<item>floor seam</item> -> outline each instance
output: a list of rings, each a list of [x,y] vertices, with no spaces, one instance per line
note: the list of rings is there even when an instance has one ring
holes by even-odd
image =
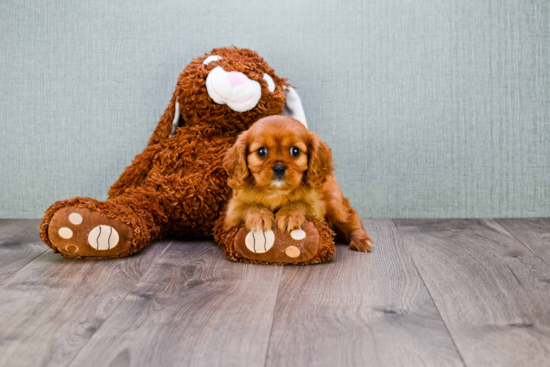
[[[425,287],[428,294],[443,324],[444,325],[456,351],[460,358],[464,366],[468,366],[465,361],[461,353],[447,324],[442,316],[438,306],[434,298],[431,293],[429,288],[424,279],[413,257],[408,250],[403,237],[396,223],[395,224],[395,219],[391,219],[391,223],[392,222],[397,234],[403,245],[403,248],[409,257],[417,273]]]
[[[117,306],[116,306],[95,331],[94,333],[88,340],[66,365],[66,366],[70,366],[73,362],[78,356],[84,350],[86,346],[100,330],[120,306],[128,296],[141,282],[145,278],[150,274],[155,265],[157,261],[156,260],[160,258],[163,253],[171,246],[175,239],[176,238],[172,238],[169,243],[163,251],[155,257],[151,264],[149,268],[145,273],[135,284],[127,293],[121,300]]]
[[[37,259],[47,253],[49,253],[47,248],[44,251],[39,254],[35,257],[20,268],[15,271],[4,278],[0,280],[0,285],[4,283],[7,280],[35,261]]]
[[[500,227],[507,233],[524,247],[528,249],[535,256],[546,264],[546,262],[541,255],[537,253],[526,243],[518,238],[496,219],[488,218]],[[517,219],[515,220],[519,220],[521,219]]]
[[[277,290],[277,292],[273,309],[272,323],[271,324],[270,331],[267,342],[267,346],[264,364],[264,367],[268,366],[267,365],[269,353],[271,346],[271,340],[273,332],[278,301],[279,293],[280,295],[280,290],[282,285],[283,273],[286,267],[282,266],[281,273],[280,271],[279,284]]]
[[[33,258],[21,267],[12,273],[8,275],[4,278],[0,280],[0,285],[17,273],[28,266],[30,264],[43,255],[48,252],[48,247],[42,251],[42,252],[38,254]],[[20,221],[33,221],[35,220],[19,219],[2,219],[3,224],[0,221],[0,227],[4,227],[11,224],[16,223]],[[31,245],[37,243],[43,244],[38,238],[38,241],[34,241],[24,244],[27,245]],[[34,228],[28,228],[29,233],[36,233]],[[23,232],[26,234],[29,234],[27,232]]]

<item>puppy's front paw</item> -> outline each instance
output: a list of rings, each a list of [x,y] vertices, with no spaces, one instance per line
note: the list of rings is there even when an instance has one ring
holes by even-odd
[[[277,226],[280,230],[289,232],[293,230],[297,229],[301,227],[305,221],[305,216],[301,212],[295,211],[283,211],[285,210],[277,212],[275,220]]]
[[[361,252],[372,252],[372,241],[369,239],[355,239],[351,241],[350,245],[350,249],[355,250]]]
[[[274,222],[274,218],[273,213],[267,211],[255,211],[247,215],[245,223],[246,227],[250,231],[265,231],[270,230],[273,226]]]

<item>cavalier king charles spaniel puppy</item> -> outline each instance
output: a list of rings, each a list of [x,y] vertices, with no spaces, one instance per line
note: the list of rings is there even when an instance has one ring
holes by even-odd
[[[233,196],[229,203],[224,223],[226,230],[244,221],[248,230],[265,231],[275,227],[282,231],[290,231],[300,228],[306,219],[307,214],[327,223],[350,241],[350,248],[359,251],[371,251],[372,241],[363,228],[361,221],[357,213],[350,205],[348,199],[344,198],[333,173],[331,149],[315,134],[310,131],[300,122],[287,116],[277,115],[260,119],[248,130],[241,134],[234,145],[227,153],[224,160],[224,168],[229,175],[228,184],[233,190]]]

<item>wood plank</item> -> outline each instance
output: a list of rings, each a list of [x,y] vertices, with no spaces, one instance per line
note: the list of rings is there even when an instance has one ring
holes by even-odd
[[[29,220],[20,219],[16,220],[0,220],[0,283],[35,259],[42,254],[50,249],[40,240],[38,228],[40,220]]]
[[[463,366],[462,361],[410,257],[405,250],[393,222],[389,220],[371,220],[364,222],[365,228],[375,241],[375,251],[370,254],[351,251],[347,245],[338,246],[335,258],[329,263],[306,267],[288,267],[284,269],[279,292],[268,357],[267,366],[426,366]]]
[[[151,267],[154,261],[169,246],[169,242],[161,242],[150,246],[137,255],[122,259],[100,260],[84,260],[64,259],[59,255],[48,251],[0,284],[0,366],[66,366],[96,332],[131,290]]]
[[[72,366],[111,365],[154,366],[186,365],[201,366],[264,366],[278,287],[282,271],[282,267],[236,263],[227,260],[219,247],[212,242],[181,242],[171,247],[159,260],[150,274],[132,291],[71,364]]]
[[[550,266],[550,218],[531,218],[529,219],[496,219],[496,222],[502,226],[526,247],[541,258],[546,264]],[[550,273],[547,278],[541,279],[542,283],[550,283]]]
[[[413,258],[466,364],[472,366],[550,366],[550,290],[548,282],[541,282],[540,279],[548,279],[549,269],[546,264],[493,220],[395,220],[408,251]]]
[[[0,229],[3,225],[4,226],[10,223],[15,221],[17,219],[0,219]]]

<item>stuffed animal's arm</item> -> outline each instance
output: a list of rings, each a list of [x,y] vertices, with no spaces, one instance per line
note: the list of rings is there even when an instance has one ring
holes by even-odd
[[[130,166],[127,167],[116,182],[111,186],[108,193],[110,198],[113,198],[123,193],[127,188],[140,186],[147,176],[151,168],[154,155],[154,147],[147,147],[142,153],[137,155]]]
[[[147,176],[151,168],[154,150],[154,146],[158,143],[169,138],[172,128],[174,117],[176,113],[176,94],[174,93],[168,107],[162,116],[149,141],[148,146],[141,154],[137,155],[131,165],[127,167],[120,177],[111,187],[109,191],[109,198],[115,197],[121,194],[125,190],[130,187],[136,187],[140,185]]]

